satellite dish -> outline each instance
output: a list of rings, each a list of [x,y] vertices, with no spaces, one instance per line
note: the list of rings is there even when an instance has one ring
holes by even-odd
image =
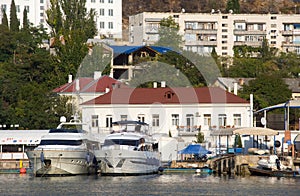
[[[261,119],[261,123],[262,125],[266,125],[266,121],[265,117],[262,117]]]

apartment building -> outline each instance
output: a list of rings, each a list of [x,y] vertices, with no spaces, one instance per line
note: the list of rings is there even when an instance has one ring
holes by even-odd
[[[98,31],[98,37],[106,37],[118,39],[122,39],[122,0],[86,0],[86,6],[87,10],[94,9],[96,12],[96,16],[95,18]],[[50,4],[50,0],[15,0],[16,8],[17,12],[17,16],[20,21],[23,21],[23,12],[25,8],[28,13],[28,20],[35,26],[42,25],[47,28],[48,28],[46,21],[46,10],[49,9]],[[1,0],[0,4],[1,10],[5,11],[9,21],[10,12],[11,0]],[[3,16],[3,12],[0,12],[0,21]],[[22,22],[19,23],[22,25]]]
[[[150,45],[155,43],[159,38],[159,24],[162,19],[171,16],[179,25],[179,32],[183,38],[184,44],[183,49],[203,54],[210,53],[214,47],[218,55],[227,56],[234,56],[233,47],[245,45],[256,47],[260,47],[264,38],[268,40],[270,47],[275,47],[282,51],[289,52],[295,52],[300,55],[300,14],[294,14],[290,15],[282,14],[238,14],[214,12],[210,13],[171,13],[143,12],[129,17],[129,38],[130,44],[137,45]]]

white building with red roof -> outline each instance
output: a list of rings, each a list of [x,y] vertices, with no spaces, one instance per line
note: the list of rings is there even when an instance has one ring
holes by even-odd
[[[159,133],[169,134],[169,130],[173,136],[181,136],[184,140],[188,136],[190,140],[196,140],[195,136],[200,129],[205,135],[207,140],[210,136],[210,131],[216,129],[230,127],[250,127],[250,103],[243,99],[218,87],[203,87],[197,88],[183,87],[175,88],[163,87],[161,88],[116,88],[105,94],[82,104],[82,120],[88,124],[85,129],[95,133],[110,133],[112,126],[112,122],[123,120],[138,120],[149,124],[152,134]]]
[[[71,97],[70,101],[78,108],[79,108],[80,104],[86,102],[106,93],[110,91],[118,85],[122,84],[117,80],[106,75],[101,76],[101,72],[95,72],[93,77],[80,77],[73,80],[71,74],[69,77],[69,82],[53,90],[54,93],[56,93],[61,96],[66,96]]]

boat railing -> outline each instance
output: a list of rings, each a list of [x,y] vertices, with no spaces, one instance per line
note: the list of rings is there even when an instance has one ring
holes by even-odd
[[[1,153],[0,154],[0,160],[16,159],[28,159],[28,158],[25,152],[24,153],[22,152],[3,152]]]

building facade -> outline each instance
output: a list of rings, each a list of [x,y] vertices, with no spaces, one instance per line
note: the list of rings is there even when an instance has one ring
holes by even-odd
[[[97,36],[102,37],[106,37],[118,39],[122,39],[122,0],[87,0],[86,5],[87,11],[92,10],[96,11],[96,15],[95,19],[98,32]],[[16,8],[17,12],[17,16],[20,21],[23,21],[23,12],[25,8],[28,13],[27,17],[30,22],[35,26],[42,25],[47,28],[49,28],[46,22],[46,10],[49,9],[50,4],[50,0],[15,0]],[[0,4],[1,10],[5,11],[9,21],[10,12],[11,0],[1,0]],[[0,12],[0,21],[3,16],[3,12]]]
[[[209,13],[171,13],[143,12],[129,17],[129,40],[131,44],[136,45],[142,44],[147,45],[154,44],[159,38],[158,29],[159,31],[159,24],[162,19],[171,16],[179,25],[179,32],[183,37],[184,45],[184,49],[200,53],[210,53],[214,47],[218,55],[227,56],[234,56],[233,47],[236,46],[240,46],[244,45],[256,47],[261,46],[264,38],[268,40],[270,47],[275,47],[284,52],[294,52],[300,55],[300,14],[293,14],[289,15],[283,14],[236,14],[215,12]]]
[[[216,87],[187,88],[183,87],[175,88],[164,87],[162,88],[116,88],[109,92],[90,101],[86,102],[81,105],[82,111],[82,118],[86,125],[85,129],[93,133],[109,133],[112,129],[112,122],[123,120],[136,120],[148,123],[152,134],[167,134],[171,133],[173,137],[189,137],[191,141],[196,139],[197,131],[202,131],[205,135],[206,139],[209,140],[211,131],[224,128],[241,127],[249,127],[251,123],[250,118],[250,103],[247,101],[233,94]]]

